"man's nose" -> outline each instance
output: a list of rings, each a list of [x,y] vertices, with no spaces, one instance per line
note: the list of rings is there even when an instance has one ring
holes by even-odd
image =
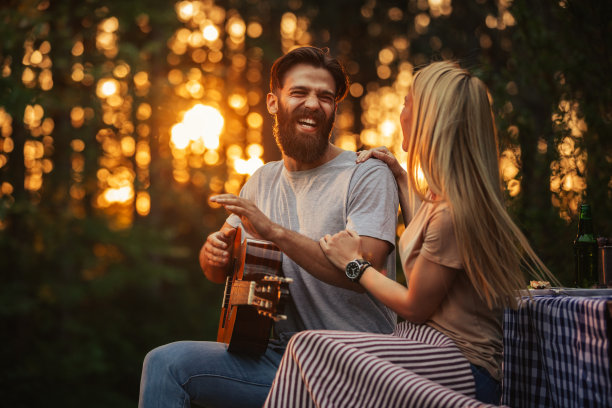
[[[309,108],[310,109],[315,110],[319,109],[319,101],[317,96],[313,94],[308,94],[310,95],[307,95],[304,103],[305,107]]]

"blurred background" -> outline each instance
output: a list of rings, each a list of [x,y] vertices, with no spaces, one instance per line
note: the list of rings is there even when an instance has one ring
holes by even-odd
[[[142,360],[149,349],[177,339],[215,340],[223,286],[208,283],[199,269],[196,255],[206,236],[222,225],[226,212],[209,204],[208,197],[221,192],[238,193],[250,174],[265,162],[281,159],[271,134],[271,119],[264,108],[271,62],[293,47],[306,44],[328,48],[344,63],[351,78],[350,94],[339,108],[333,142],[348,150],[385,145],[402,157],[398,116],[415,67],[437,59],[456,59],[490,85],[501,143],[501,166],[509,210],[546,264],[566,284],[571,284],[577,207],[585,200],[592,205],[596,234],[612,235],[612,85],[612,3],[608,1],[446,0],[199,0],[174,2],[170,0],[7,0],[0,7],[0,329],[2,333],[0,391],[3,405],[15,407],[53,406],[128,407],[136,406]]]

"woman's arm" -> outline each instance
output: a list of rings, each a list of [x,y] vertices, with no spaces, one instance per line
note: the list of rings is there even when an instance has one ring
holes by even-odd
[[[423,256],[419,255],[411,272],[407,288],[397,282],[390,279],[372,268],[367,268],[360,280],[361,285],[376,298],[403,318],[413,323],[420,324],[427,321],[439,307],[453,283],[459,271],[430,261]]]
[[[414,215],[420,204],[420,201],[416,195],[413,195],[415,202],[412,206],[410,205],[409,192],[407,179],[407,175],[405,172],[400,178],[396,177],[396,180],[398,188],[398,195],[404,226],[407,226]]]
[[[419,254],[410,273],[408,288],[391,279],[373,267],[368,267],[363,274],[359,282],[362,286],[376,298],[406,320],[417,324],[424,323],[437,310],[453,283],[458,270],[437,264]],[[328,259],[339,268],[344,270],[347,264],[353,259],[362,258],[358,236],[354,231],[340,231],[333,236],[327,235],[320,240],[320,245]]]

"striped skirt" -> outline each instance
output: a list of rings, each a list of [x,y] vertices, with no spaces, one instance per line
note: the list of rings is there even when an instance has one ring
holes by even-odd
[[[276,375],[264,407],[455,407],[486,406],[473,398],[475,393],[475,382],[468,362],[450,338],[428,326],[402,322],[397,327],[393,334],[387,335],[354,332],[317,330],[300,332],[291,338]]]

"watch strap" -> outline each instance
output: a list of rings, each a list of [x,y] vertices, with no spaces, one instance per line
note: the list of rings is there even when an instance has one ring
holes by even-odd
[[[358,283],[360,280],[363,274],[368,267],[372,266],[371,263],[363,259],[357,259],[356,261],[358,262],[360,267],[357,275],[355,278],[351,279],[353,282]]]

